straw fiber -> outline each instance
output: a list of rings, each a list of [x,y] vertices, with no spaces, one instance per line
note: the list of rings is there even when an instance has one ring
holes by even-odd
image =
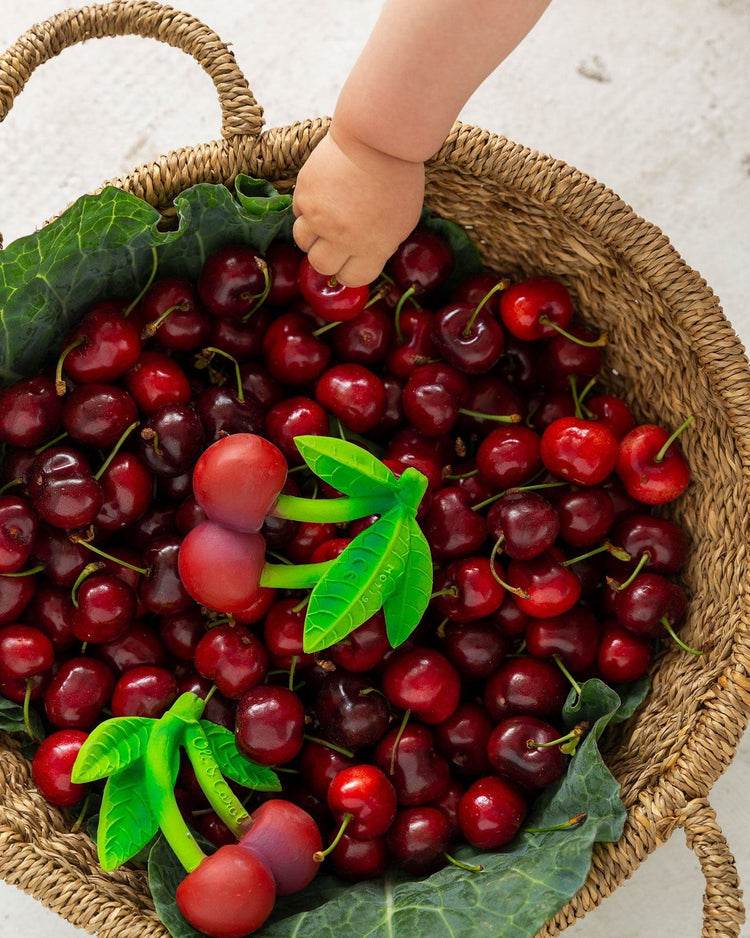
[[[689,645],[705,649],[700,657],[667,647],[654,665],[652,693],[634,717],[606,738],[606,759],[621,784],[628,817],[621,841],[597,847],[585,887],[539,933],[552,936],[599,904],[680,826],[705,875],[703,937],[737,937],[745,917],[734,859],[708,800],[712,785],[731,763],[747,721],[750,692],[748,662],[750,479],[750,371],[741,345],[710,288],[679,256],[661,231],[640,218],[608,188],[572,167],[474,127],[457,124],[441,150],[428,164],[427,206],[469,229],[487,263],[498,272],[518,277],[541,274],[557,277],[570,288],[580,317],[609,334],[607,383],[629,402],[638,418],[674,428],[692,413],[696,419],[684,438],[694,480],[673,511],[688,533],[693,547],[681,580],[691,600],[689,619],[680,634]],[[201,180],[230,184],[238,172],[266,178],[282,191],[289,191],[303,162],[327,130],[327,119],[306,120],[288,127],[263,129],[263,114],[228,48],[210,29],[189,15],[148,0],[118,1],[63,13],[31,29],[0,57],[0,119],[4,118],[34,69],[64,48],[93,37],[135,34],[169,43],[192,55],[215,83],[222,115],[222,139],[170,152],[111,183],[147,200],[170,219],[174,195]],[[33,895],[73,923],[107,938],[162,938],[167,934],[154,913],[143,871],[130,866],[106,875],[99,873],[93,846],[83,833],[71,833],[72,817],[47,805],[33,788],[27,763],[11,738],[0,739],[0,875]]]

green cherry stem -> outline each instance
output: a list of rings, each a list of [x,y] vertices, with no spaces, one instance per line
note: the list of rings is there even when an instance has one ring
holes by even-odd
[[[503,279],[494,284],[492,288],[487,292],[474,309],[471,316],[464,327],[463,332],[464,337],[469,337],[476,318],[481,310],[493,295],[498,292],[506,289],[509,285],[509,281]]]
[[[681,434],[695,419],[693,415],[689,415],[683,422],[667,439],[654,458],[654,462],[661,463],[665,457],[669,448]]]
[[[696,656],[701,656],[704,652],[699,649],[695,649],[687,645],[677,634],[667,616],[662,616],[660,620],[664,628],[677,645],[685,651]]]

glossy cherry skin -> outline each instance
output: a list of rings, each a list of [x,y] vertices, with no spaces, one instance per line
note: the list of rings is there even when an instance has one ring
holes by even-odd
[[[396,320],[397,341],[386,354],[385,361],[386,366],[391,373],[402,380],[407,380],[415,368],[438,357],[432,330],[434,314],[428,310],[423,308],[413,309],[408,307],[401,310]]]
[[[614,519],[614,505],[603,488],[592,486],[573,489],[555,498],[555,507],[560,525],[560,538],[567,544],[577,549],[592,547],[604,541],[611,529]]]
[[[124,316],[121,304],[110,301],[102,301],[91,308],[63,342],[63,349],[76,343],[66,354],[63,363],[63,370],[76,384],[99,383],[110,383],[122,377],[136,363],[141,351],[141,340],[135,325]]]
[[[440,572],[435,581],[436,593],[445,593],[436,596],[432,603],[441,615],[457,622],[469,622],[488,617],[499,607],[505,595],[505,587],[502,583],[502,574],[496,564],[492,564],[487,556],[472,556],[454,561]]]
[[[114,673],[105,663],[92,658],[79,656],[64,661],[54,675],[44,694],[44,707],[47,718],[54,727],[88,731],[99,721],[103,708],[109,704],[116,680]]]
[[[548,277],[535,277],[512,284],[501,293],[500,300],[500,313],[503,324],[511,334],[526,341],[532,341],[544,338],[550,338],[556,334],[555,325],[564,328],[569,324],[573,314],[573,306],[571,297],[564,285],[560,282]]]
[[[352,750],[373,745],[382,738],[389,726],[390,712],[387,694],[380,693],[367,676],[337,670],[326,674],[315,695],[313,709],[319,728],[318,734],[331,743]]]
[[[502,376],[493,371],[483,375],[472,375],[467,393],[464,397],[462,407],[457,426],[462,433],[470,433],[482,438],[500,425],[493,417],[502,416],[508,417],[510,422],[520,422],[527,416],[528,408],[524,397]]]
[[[578,602],[582,588],[581,582],[575,574],[561,563],[549,550],[548,551],[538,556],[524,561],[511,560],[507,569],[507,581],[514,589],[522,591],[527,595],[516,594],[515,601],[522,611],[533,617],[548,617],[558,615],[568,610]]]
[[[241,531],[256,532],[260,530],[269,511],[281,492],[287,477],[287,463],[280,449],[259,434],[242,434],[228,435],[209,446],[197,459],[193,472],[193,490],[196,500],[211,520]]]
[[[520,828],[527,813],[527,801],[514,784],[498,776],[488,775],[473,782],[460,799],[458,812],[460,828],[465,839],[476,848],[484,850],[497,850],[513,839]]]
[[[38,790],[49,803],[62,807],[72,807],[84,798],[89,788],[87,784],[73,783],[71,776],[73,767],[81,748],[88,737],[88,733],[80,730],[72,729],[56,730],[42,740],[32,758],[31,766],[32,778]]]
[[[302,747],[305,715],[303,703],[294,692],[283,686],[257,685],[244,693],[237,704],[235,737],[238,749],[251,760],[262,765],[280,765],[290,761],[298,755]]]
[[[183,580],[179,565],[182,543],[179,537],[167,535],[155,538],[143,553],[144,566],[147,572],[140,582],[138,589],[139,601],[148,612],[161,615],[189,608],[192,603],[192,598]],[[228,576],[232,572],[226,568]]]
[[[423,531],[430,545],[433,557],[438,562],[455,559],[474,554],[480,549],[487,539],[487,528],[486,521],[480,513],[471,510],[468,494],[459,486],[449,486],[442,489],[435,494],[422,524]]]
[[[424,226],[418,226],[404,240],[394,252],[388,262],[387,269],[401,291],[405,291],[411,288],[419,295],[427,294],[434,291],[445,282],[453,268],[453,256],[448,242],[437,233]]]
[[[446,853],[450,840],[450,824],[445,814],[437,808],[429,806],[414,806],[400,809],[385,837],[387,850],[392,861],[403,870],[415,876],[423,876],[442,868],[447,862]]]
[[[202,306],[196,288],[191,281],[181,277],[161,277],[154,282],[144,296],[141,303],[140,316],[145,325],[145,336],[154,338],[157,343],[165,348],[177,351],[192,351],[208,344],[212,326],[212,318]]]
[[[145,514],[153,499],[153,477],[144,463],[135,454],[120,450],[112,459],[99,477],[99,483],[102,493],[102,503],[93,522],[97,529],[114,532],[131,525]]]
[[[448,786],[450,778],[449,762],[436,751],[433,733],[428,727],[420,723],[407,723],[401,735],[399,726],[392,727],[379,742],[373,751],[373,763],[383,771],[396,789],[399,805],[416,805],[430,802],[440,797]]]
[[[372,368],[382,362],[394,338],[393,318],[382,303],[377,302],[369,305],[353,318],[339,324],[330,334],[331,346],[336,357],[341,361],[356,363]]]
[[[507,659],[487,680],[483,692],[484,705],[493,722],[498,722],[512,715],[525,714],[549,721],[558,720],[570,690],[570,684],[558,666],[551,661],[537,658],[527,654]]]
[[[487,745],[494,726],[493,722],[483,706],[472,701],[465,701],[460,703],[451,715],[444,721],[434,727],[434,736],[437,749],[448,761],[453,772],[464,777],[477,777],[488,773],[491,769],[487,754]]]
[[[560,531],[560,519],[554,506],[538,491],[516,492],[510,491],[492,505],[487,514],[487,525],[492,539],[500,541],[500,551],[513,558],[522,560],[537,556],[550,548],[555,542]]]
[[[344,427],[356,433],[367,433],[376,427],[385,412],[387,402],[385,388],[380,378],[365,366],[354,363],[344,363],[331,366],[318,379],[315,386],[315,398],[319,404],[341,421]]]
[[[335,776],[343,769],[355,764],[354,757],[315,740],[307,739],[304,743],[299,756],[299,769],[301,778],[304,784],[316,798],[325,802],[329,785]]]
[[[208,311],[218,318],[241,321],[251,313],[265,292],[267,285],[267,267],[264,259],[250,246],[242,244],[227,244],[212,251],[204,262],[199,275],[197,287],[201,301]]]
[[[288,895],[299,891],[311,882],[320,868],[320,860],[315,856],[322,848],[320,829],[311,815],[299,806],[284,798],[272,798],[263,803],[251,813],[252,824],[239,841],[240,847],[254,851],[263,859],[274,877],[277,895]]]
[[[397,808],[397,797],[395,789],[384,772],[374,765],[364,763],[342,769],[332,780],[327,791],[327,803],[336,821],[340,824],[344,821],[346,815],[352,815],[346,829],[350,836],[365,840],[385,834],[393,821]]]
[[[137,610],[137,597],[135,591],[124,581],[108,573],[94,573],[87,577],[79,586],[76,595],[77,607],[72,617],[71,628],[75,637],[84,642],[94,642],[109,641],[124,633],[135,617]]]
[[[407,419],[416,430],[428,436],[440,436],[451,431],[459,416],[459,410],[469,389],[469,382],[465,375],[452,365],[441,362],[431,362],[416,367],[411,373],[403,390],[402,405]]]
[[[289,670],[293,665],[297,671],[313,664],[315,660],[315,655],[304,652],[303,647],[304,628],[306,609],[297,598],[281,598],[271,604],[263,618],[263,639],[270,661],[274,668]]]
[[[158,719],[167,711],[177,698],[179,691],[177,680],[173,673],[165,668],[143,665],[128,670],[118,678],[112,693],[111,708],[113,717],[134,716]]]
[[[620,398],[613,395],[599,394],[586,398],[586,408],[596,416],[594,417],[607,424],[619,442],[635,425],[635,418],[629,406]]]
[[[578,605],[553,617],[531,619],[525,633],[528,652],[536,657],[551,661],[556,655],[572,673],[582,673],[595,661],[600,634],[598,622],[593,613],[582,606]]]
[[[448,621],[441,630],[439,646],[442,652],[460,673],[464,681],[481,681],[493,673],[503,660],[508,649],[508,641],[502,630],[490,619],[481,619],[468,622]]]
[[[280,449],[290,465],[298,465],[303,462],[294,440],[296,436],[306,434],[326,436],[329,432],[329,420],[327,412],[318,402],[304,395],[297,395],[284,400],[270,409],[265,417],[265,436]]]
[[[261,353],[263,338],[273,318],[271,310],[263,306],[258,309],[246,320],[230,320],[211,317],[212,325],[207,347],[219,349],[241,364],[257,360]]]
[[[653,659],[652,643],[649,638],[639,635],[615,623],[606,623],[603,627],[597,652],[596,667],[603,680],[609,683],[627,683],[638,679],[648,673]]]
[[[683,528],[672,520],[641,512],[629,516],[621,521],[610,534],[613,543],[631,555],[631,566],[635,565],[645,552],[649,555],[643,570],[668,576],[678,573],[682,568],[687,558],[689,549],[689,540]]]
[[[383,692],[392,704],[404,710],[409,710],[423,722],[428,724],[441,723],[453,713],[460,699],[461,683],[459,672],[442,653],[429,647],[417,645],[398,652],[389,658],[382,673],[381,684]]]
[[[540,454],[540,437],[535,431],[521,425],[499,426],[488,434],[480,444],[476,455],[477,467],[481,475],[499,490],[520,485],[529,480],[542,466]]]
[[[664,617],[675,630],[683,623],[687,609],[687,596],[679,584],[659,574],[646,572],[638,574],[626,587],[615,591],[615,612],[619,624],[640,635],[651,638],[658,637],[664,634]]]
[[[24,681],[28,678],[50,671],[54,662],[55,652],[51,641],[43,631],[32,626],[21,623],[14,623],[0,627],[0,679],[14,681]]]
[[[305,255],[294,243],[276,238],[265,250],[265,259],[268,265],[271,284],[265,302],[271,306],[285,306],[296,300],[299,296],[299,266]]]
[[[263,360],[272,377],[284,385],[302,387],[316,380],[328,367],[331,357],[331,349],[327,342],[314,334],[318,327],[316,321],[312,316],[300,311],[291,310],[281,313],[268,327],[263,338]]]
[[[564,417],[556,420],[546,428],[542,434],[540,444],[540,456],[545,467],[556,475],[574,484],[592,486],[602,482],[614,469],[618,459],[618,441],[606,424],[576,417]]]
[[[329,321],[343,321],[352,319],[363,310],[369,297],[369,290],[368,286],[352,287],[346,286],[331,276],[319,273],[305,256],[300,263],[298,274],[298,284],[301,293],[318,316]]]
[[[260,683],[265,679],[268,669],[268,653],[262,642],[250,629],[240,625],[217,625],[206,631],[198,641],[195,651],[195,668],[202,676],[213,681],[223,696],[232,699],[239,699],[246,691]]]
[[[470,304],[454,302],[439,309],[435,315],[433,326],[435,342],[443,358],[464,373],[473,375],[486,373],[494,367],[501,357],[504,345],[504,334],[501,325],[485,308],[478,310]]]
[[[349,882],[357,882],[376,878],[384,874],[388,866],[389,858],[384,837],[361,840],[351,837],[344,833],[335,847],[329,855],[329,859],[338,876]]]
[[[215,938],[240,938],[258,929],[269,916],[275,904],[276,890],[274,878],[265,861],[256,853],[237,844],[226,844],[206,858],[177,885],[176,900],[180,911],[193,927]]]
[[[540,364],[545,374],[545,384],[551,388],[569,389],[571,378],[575,379],[580,390],[587,381],[598,376],[601,370],[603,361],[603,346],[606,338],[582,323],[570,322],[566,329],[566,335],[559,333],[547,339]]]
[[[487,752],[491,764],[498,773],[512,780],[524,790],[534,791],[546,787],[559,778],[566,770],[567,758],[558,745],[547,745],[559,739],[561,734],[556,727],[536,717],[525,715],[515,715],[507,718],[495,726],[488,741]]]
[[[19,448],[33,448],[58,434],[61,424],[62,400],[57,394],[54,383],[46,374],[20,380],[9,386],[0,390],[0,441]]]
[[[154,412],[141,424],[138,437],[137,454],[153,474],[162,477],[174,477],[190,471],[204,447],[204,432],[199,414],[192,404],[183,403],[165,404]]]
[[[380,610],[340,641],[328,647],[327,653],[332,661],[340,667],[355,673],[366,672],[376,668],[391,648],[386,629],[384,614]]]
[[[138,414],[135,402],[125,390],[113,385],[95,384],[77,386],[64,397],[61,418],[63,427],[70,437],[85,446],[100,448],[108,448],[114,445],[131,425],[137,422]]]
[[[28,487],[29,496],[36,511],[41,519],[54,526],[67,529],[85,526],[93,521],[102,505],[103,497],[100,485],[94,478],[88,460],[81,452],[71,447],[58,446],[43,450],[31,466]]]
[[[38,518],[27,498],[17,495],[0,495],[0,574],[16,572],[23,568],[31,556],[39,527]]]
[[[671,443],[661,459],[656,459],[670,436],[663,427],[652,424],[643,424],[635,427],[620,440],[616,471],[629,494],[644,504],[655,505],[667,503],[680,496],[688,487],[691,475],[689,466],[678,443]]]
[[[185,372],[176,360],[166,353],[146,348],[140,355],[137,360],[123,377],[123,384],[137,404],[139,411],[149,416],[168,404],[188,404],[192,395],[191,385]]]

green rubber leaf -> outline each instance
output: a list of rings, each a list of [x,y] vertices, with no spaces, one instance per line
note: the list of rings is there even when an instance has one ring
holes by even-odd
[[[409,536],[409,552],[404,572],[383,604],[388,640],[393,647],[400,645],[416,628],[428,606],[433,587],[433,564],[429,544],[415,519],[411,518],[405,521]]]
[[[335,561],[313,589],[307,607],[303,645],[305,652],[317,652],[342,639],[378,611],[402,575],[407,563],[410,542],[409,529],[403,507],[400,505],[382,515],[380,519],[357,535]]]
[[[354,496],[380,495],[395,492],[397,488],[397,477],[384,463],[360,446],[340,438],[309,435],[295,437],[295,441],[304,461],[317,476],[345,495]]]
[[[416,880],[393,872],[381,879],[335,889],[323,888],[319,904],[314,904],[314,894],[278,898],[272,918],[256,933],[257,938],[289,938],[306,934],[321,938],[337,938],[344,933],[351,938],[391,938],[395,936],[428,935],[432,938],[531,938],[582,886],[589,871],[593,846],[595,842],[616,840],[622,832],[625,816],[617,782],[603,763],[597,747],[597,738],[616,713],[620,703],[616,693],[607,694],[587,683],[582,687],[594,730],[582,739],[565,776],[542,794],[524,827],[550,827],[585,812],[587,820],[561,831],[523,832],[503,850],[487,853],[464,847],[455,853],[460,860],[484,866],[481,872],[467,872],[450,865],[426,878]]]
[[[135,856],[155,835],[159,826],[157,816],[148,798],[143,760],[139,759],[108,779],[105,787],[100,810],[97,834],[97,846],[100,865],[106,871],[112,871]]]
[[[215,760],[222,774],[233,781],[248,788],[264,791],[280,791],[282,787],[278,775],[271,768],[253,763],[237,749],[234,733],[229,729],[206,720],[200,720],[200,726],[208,741]]]
[[[110,186],[98,194],[82,196],[59,217],[33,234],[17,239],[0,252],[0,387],[41,371],[69,331],[94,302],[107,298],[133,299],[149,279],[156,250],[159,275],[196,278],[208,253],[229,242],[248,244],[262,253],[275,237],[290,237],[293,216],[290,196],[280,194],[269,184],[240,174],[235,183],[236,195],[223,185],[200,183],[182,192],[175,198],[175,227],[164,231],[158,211],[136,196]],[[106,283],[106,297],[101,292]]]
[[[118,773],[144,756],[150,734],[155,724],[154,719],[133,716],[112,718],[94,727],[79,751],[71,773],[71,780],[76,783],[86,783]]]

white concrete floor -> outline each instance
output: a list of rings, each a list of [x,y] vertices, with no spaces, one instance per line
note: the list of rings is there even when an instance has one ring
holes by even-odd
[[[603,182],[667,235],[680,253],[709,282],[745,345],[750,347],[750,84],[746,58],[750,40],[750,0],[556,0],[533,32],[467,104],[461,118],[563,160]],[[219,135],[219,113],[212,84],[187,55],[158,43],[123,38],[95,41],[64,53],[36,72],[0,131],[0,227],[6,244],[37,227],[84,191],[172,148],[211,140]],[[268,127],[331,112],[339,88],[380,9],[380,0],[247,2],[243,0],[175,0],[175,5],[198,16],[230,43],[265,113]],[[679,832],[594,912],[567,932],[576,938],[699,935],[703,877]],[[746,736],[731,767],[713,788],[712,801],[736,857],[743,884],[750,884],[750,829],[746,795],[750,774],[750,739]],[[12,887],[0,883],[0,937],[74,938],[82,933]],[[0,0],[0,47],[4,48],[33,24],[65,8],[65,0]]]

